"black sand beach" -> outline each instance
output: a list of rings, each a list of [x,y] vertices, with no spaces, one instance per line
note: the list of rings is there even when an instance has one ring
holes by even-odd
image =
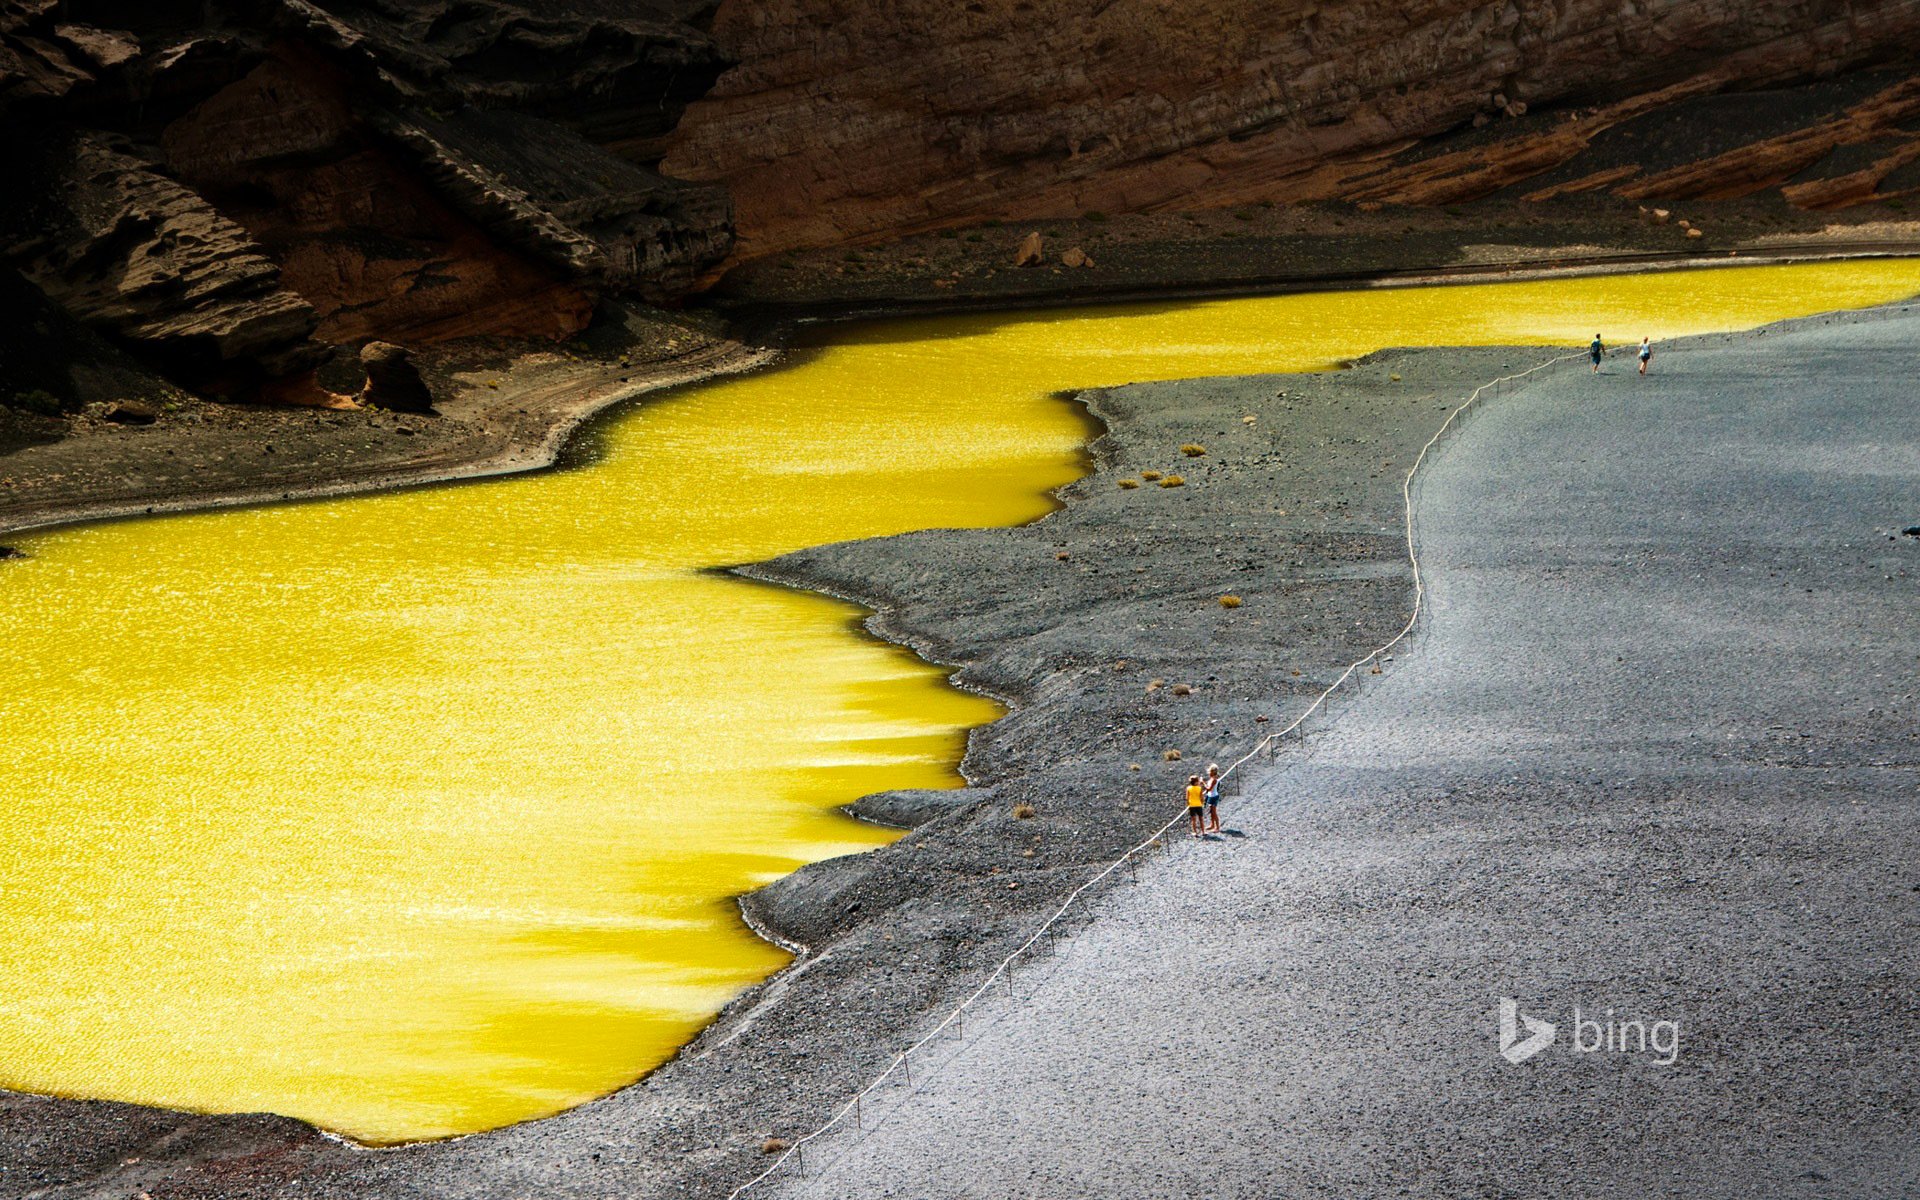
[[[1915,1035],[1920,1029],[1920,841],[1914,825],[1919,729],[1920,542],[1901,533],[1920,504],[1920,421],[1908,376],[1920,305],[1665,346],[1646,379],[1618,359],[1597,377],[1574,363],[1478,410],[1421,473],[1415,524],[1430,607],[1413,641],[1228,807],[1231,839],[1180,846],[1109,897],[1098,922],[977,1017],[971,1046],[925,1056],[915,1085],[876,1092],[864,1123],[811,1145],[807,1178],[786,1172],[761,1194],[818,1197],[1895,1196],[1920,1187]],[[1498,1053],[1501,1002],[1557,1026],[1553,1041]],[[1402,364],[1410,381],[1452,357],[1440,351]]]

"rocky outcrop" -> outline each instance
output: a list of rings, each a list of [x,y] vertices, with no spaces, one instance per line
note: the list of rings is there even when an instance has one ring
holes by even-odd
[[[1040,6],[1016,0],[918,0],[856,5],[818,0],[724,0],[714,23],[715,38],[741,61],[681,122],[663,166],[672,175],[724,183],[733,193],[744,251],[757,254],[979,220],[1198,207],[1273,198],[1342,196],[1351,181],[1431,136],[1492,122],[1540,121],[1542,109],[1617,104],[1660,92],[1671,98],[1787,83],[1910,53],[1920,42],[1920,2],[1912,0],[1795,1],[1657,0],[1625,7],[1600,0],[1485,5],[1467,0],[1342,0],[1333,4],[1277,6],[1257,0],[1067,0]],[[1542,130],[1540,145],[1504,145],[1482,177],[1411,190],[1424,199],[1502,187],[1561,165],[1579,146]]]
[[[283,284],[309,301],[320,316],[316,336],[325,343],[348,343],[371,337],[418,343],[475,335],[565,337],[585,327],[593,309],[589,280],[518,245],[503,243],[458,209],[407,157],[370,128],[349,103],[352,84],[345,72],[312,53],[285,48],[168,126],[162,140],[167,165],[241,223],[282,267]]]
[[[14,190],[13,237],[4,248],[25,276],[66,312],[199,377],[216,377],[246,363],[279,373],[301,365],[316,317],[309,303],[280,286],[278,267],[239,225],[116,141],[97,134],[76,134],[47,141],[40,148],[34,177],[44,182],[45,191]]]
[[[707,0],[568,0],[536,6],[485,0],[172,0],[137,7],[15,0],[0,9],[0,113],[32,170],[11,189],[34,203],[12,205],[0,228],[9,259],[63,308],[135,349],[159,355],[197,387],[223,387],[288,371],[336,345],[374,338],[411,343],[466,336],[565,337],[583,329],[606,291],[672,300],[731,249],[731,210],[721,189],[670,180],[652,169],[661,137],[726,64],[706,30]]]
[[[427,413],[433,412],[433,397],[405,347],[377,341],[369,343],[361,349],[359,359],[366,376],[366,383],[357,400],[364,404],[396,411]]]
[[[682,184],[612,155],[570,131],[517,113],[468,109],[451,116],[388,120],[383,129],[405,149],[442,195],[503,242],[562,265],[571,278],[660,300],[686,292],[700,271],[725,256],[731,247],[729,205],[720,189]]]

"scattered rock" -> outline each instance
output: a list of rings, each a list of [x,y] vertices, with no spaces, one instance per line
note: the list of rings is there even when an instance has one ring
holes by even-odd
[[[1701,238],[1705,235],[1702,230],[1696,227],[1687,229],[1686,236],[1690,239],[1696,239]]]
[[[360,352],[360,359],[368,380],[358,398],[361,403],[393,411],[428,413],[434,412],[432,395],[410,358],[410,352],[405,348],[389,342],[369,342]]]
[[[151,425],[157,421],[160,414],[158,409],[138,401],[122,400],[111,403],[102,415],[105,420],[124,425]]]
[[[1911,537],[1920,538],[1920,525],[1916,525],[1905,528],[1902,532],[1906,536]]]
[[[861,819],[902,828],[915,828],[948,814],[972,807],[991,799],[996,794],[993,788],[956,788],[952,789],[902,789],[866,795],[848,806],[848,811]]]
[[[1071,268],[1090,268],[1095,265],[1092,259],[1081,247],[1071,247],[1062,254],[1061,261],[1064,266]]]
[[[1043,261],[1043,250],[1041,236],[1037,230],[1027,236],[1017,251],[1014,266],[1019,267],[1039,266]]]

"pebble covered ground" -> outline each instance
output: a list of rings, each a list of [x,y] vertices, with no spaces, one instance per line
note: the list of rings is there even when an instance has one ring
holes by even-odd
[[[884,1089],[866,1107],[865,1126],[810,1145],[807,1176],[785,1175],[765,1195],[830,1197],[1896,1196],[1920,1187],[1915,1036],[1920,1030],[1920,842],[1913,819],[1920,754],[1920,684],[1915,673],[1920,541],[1900,533],[1920,510],[1920,423],[1906,370],[1920,326],[1916,308],[1664,346],[1647,378],[1619,359],[1596,376],[1574,363],[1479,411],[1421,473],[1415,519],[1431,606],[1412,645],[1228,806],[1228,835],[1162,856],[1103,902],[1100,919],[975,1017],[968,1043],[925,1055],[913,1086]],[[1555,1041],[1516,1063],[1498,1053],[1501,1000],[1557,1026]]]

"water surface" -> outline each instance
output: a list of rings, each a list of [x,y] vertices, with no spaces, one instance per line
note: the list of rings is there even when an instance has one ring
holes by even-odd
[[[839,816],[834,807],[883,787],[952,786],[965,731],[997,714],[921,661],[857,635],[852,607],[703,572],[819,543],[932,527],[1019,524],[1049,511],[1049,491],[1080,474],[1084,422],[1054,391],[1156,378],[1316,369],[1390,345],[1622,342],[1738,327],[1920,293],[1920,263],[1887,261],[898,321],[844,331],[788,368],[674,393],[606,423],[593,464],[576,470],[338,500],[90,525],[12,540],[33,557],[0,566],[0,1086],[213,1111],[274,1110],[376,1143],[458,1134],[552,1113],[628,1083],[670,1055],[729,998],[787,961],[741,925],[731,897],[809,861],[871,847],[890,835]]]

